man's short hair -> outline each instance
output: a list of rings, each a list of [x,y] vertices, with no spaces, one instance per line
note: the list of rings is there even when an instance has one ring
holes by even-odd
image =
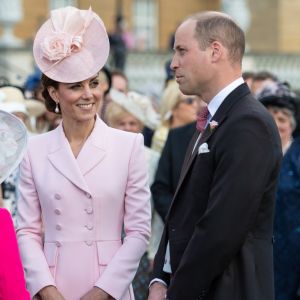
[[[194,15],[189,18],[196,21],[195,38],[199,41],[200,49],[205,49],[210,46],[212,42],[217,41],[221,43],[228,51],[229,55],[229,59],[234,63],[238,62],[241,63],[245,50],[245,36],[243,30],[227,15],[223,13],[210,11],[199,13]]]

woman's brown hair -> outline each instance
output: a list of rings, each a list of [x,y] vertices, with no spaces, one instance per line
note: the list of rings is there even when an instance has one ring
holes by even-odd
[[[43,73],[41,78],[42,88],[42,95],[45,101],[45,105],[48,111],[53,112],[55,112],[56,104],[56,103],[52,98],[49,93],[48,88],[49,87],[51,86],[57,89],[59,85],[59,82],[55,81],[56,80],[51,79],[44,74]],[[60,107],[59,107],[59,111],[60,111]],[[59,106],[59,103],[58,105]]]

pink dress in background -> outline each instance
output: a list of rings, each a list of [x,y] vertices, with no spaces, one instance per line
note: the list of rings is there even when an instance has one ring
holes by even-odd
[[[29,300],[30,298],[29,292],[26,290],[24,274],[17,243],[16,236],[13,224],[12,219],[9,212],[5,209],[0,209],[0,300]]]

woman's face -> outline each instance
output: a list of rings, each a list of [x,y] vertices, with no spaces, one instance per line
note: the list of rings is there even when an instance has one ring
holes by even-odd
[[[291,118],[288,114],[281,110],[276,108],[270,108],[272,107],[268,108],[268,109],[272,115],[275,121],[278,128],[281,140],[283,143],[291,139],[292,135],[292,131],[293,131],[292,127]]]
[[[113,124],[113,127],[124,131],[136,133],[140,133],[142,131],[143,127],[142,123],[136,118],[130,114],[124,114],[119,120],[115,121],[115,124]]]
[[[98,73],[96,75],[86,80],[80,82],[74,83],[60,83],[57,89],[50,87],[48,88],[50,96],[57,102],[58,100],[60,107],[62,117],[64,121],[82,122],[87,121],[93,119],[99,110],[103,93],[99,86],[99,82]]]
[[[177,119],[178,120],[184,125],[184,124],[188,124],[195,121],[197,117],[197,113],[199,109],[199,102],[196,98],[195,96],[187,96],[181,95],[181,99],[175,107],[172,112],[173,118]]]

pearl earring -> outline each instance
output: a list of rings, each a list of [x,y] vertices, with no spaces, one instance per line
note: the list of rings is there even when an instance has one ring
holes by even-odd
[[[55,112],[57,115],[60,111],[58,104],[58,102],[56,102],[56,106],[54,112],[55,110]]]

